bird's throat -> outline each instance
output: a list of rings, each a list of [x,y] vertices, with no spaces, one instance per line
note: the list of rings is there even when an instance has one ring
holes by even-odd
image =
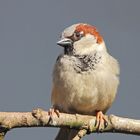
[[[64,47],[64,54],[67,55],[73,55],[73,47],[67,46],[68,47]]]

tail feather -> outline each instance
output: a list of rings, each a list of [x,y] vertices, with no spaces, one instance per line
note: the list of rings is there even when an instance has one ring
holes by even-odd
[[[61,128],[58,133],[58,134],[55,139],[56,140],[71,140],[75,137],[78,132],[78,130],[74,130],[65,128]]]

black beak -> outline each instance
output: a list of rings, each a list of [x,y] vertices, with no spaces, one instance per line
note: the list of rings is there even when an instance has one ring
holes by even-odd
[[[67,38],[62,38],[61,40],[57,42],[57,45],[64,47],[72,47],[73,43],[73,41],[71,39]]]

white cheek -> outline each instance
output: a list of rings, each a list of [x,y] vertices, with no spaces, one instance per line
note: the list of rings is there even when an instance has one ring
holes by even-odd
[[[100,44],[98,44],[97,49],[98,51],[102,51],[106,50],[106,47],[104,42]]]
[[[87,35],[79,40],[80,41],[76,41],[74,44],[74,48],[77,49],[83,49],[91,47],[92,45],[96,43],[96,38],[94,36],[87,34],[89,35]]]
[[[97,41],[95,37],[91,35],[87,35],[80,40],[74,43],[74,47],[76,55],[77,54],[87,54],[91,52],[96,50],[97,51],[102,51],[106,50],[105,43],[103,42],[100,44],[96,43]]]
[[[104,48],[104,46],[102,45],[98,45],[97,48],[98,51],[102,51]]]

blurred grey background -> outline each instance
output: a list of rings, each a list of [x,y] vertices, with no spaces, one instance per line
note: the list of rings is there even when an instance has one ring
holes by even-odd
[[[140,0],[79,0],[37,0],[1,0],[0,3],[0,111],[30,111],[34,108],[39,107],[43,108],[47,110],[51,107],[50,97],[51,93],[51,78],[53,66],[58,55],[62,50],[62,48],[58,47],[56,43],[60,36],[60,34],[65,27],[78,22],[85,22],[97,26],[99,30],[104,37],[109,51],[120,62],[121,72],[120,78],[121,84],[120,84],[117,97],[112,107],[108,112],[108,114],[114,114],[131,118],[140,119],[140,112],[139,108],[140,104],[140,54],[140,47],[139,43],[140,39]],[[36,140],[40,139],[45,140],[52,140],[56,135],[58,129],[54,128],[22,128],[18,129],[14,129],[7,134],[5,140]],[[140,137],[136,136],[119,134],[92,134],[85,137],[84,139],[92,140],[94,139],[98,140],[102,139],[107,140],[116,140],[120,139],[127,140],[139,140]]]

